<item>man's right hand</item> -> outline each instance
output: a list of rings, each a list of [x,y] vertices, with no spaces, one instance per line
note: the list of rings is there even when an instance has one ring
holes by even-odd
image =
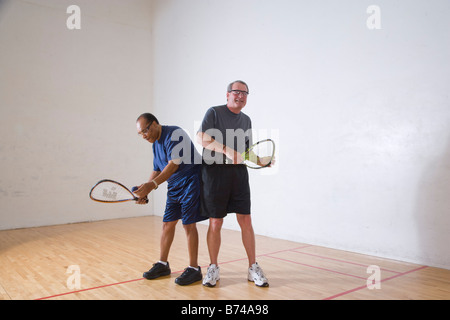
[[[138,187],[138,190],[133,193],[137,196],[138,196],[138,200],[135,202],[138,204],[147,204],[148,197],[146,196],[153,190],[152,185],[152,183],[144,183]]]

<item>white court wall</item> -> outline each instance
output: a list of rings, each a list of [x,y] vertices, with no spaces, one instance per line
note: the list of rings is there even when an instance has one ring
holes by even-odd
[[[16,0],[0,2],[0,210],[0,229],[18,228],[152,214],[152,206],[117,205],[113,206],[96,203],[89,199],[88,192],[95,182],[104,178],[116,179],[128,185],[145,181],[148,177],[151,160],[151,148],[137,138],[135,123],[137,116],[151,108],[152,73],[151,58],[151,2],[144,0],[119,1],[115,0],[75,0]],[[65,11],[72,3],[81,7],[81,30],[68,30],[66,22],[71,15]]]
[[[193,136],[208,107],[225,103],[226,85],[233,80],[241,79],[249,83],[250,93],[245,112],[251,116],[255,130],[262,136],[272,136],[277,140],[278,160],[276,168],[251,174],[253,220],[256,233],[269,236],[402,260],[450,268],[450,100],[450,36],[450,2],[443,0],[356,1],[348,0],[295,1],[289,0],[201,1],[155,0],[154,14],[153,63],[154,81],[153,110],[162,123],[180,125]],[[366,10],[376,4],[380,10],[381,29],[369,29],[366,22],[374,15]],[[165,193],[155,193],[155,215],[164,211]],[[231,215],[225,222],[226,228],[239,229]]]

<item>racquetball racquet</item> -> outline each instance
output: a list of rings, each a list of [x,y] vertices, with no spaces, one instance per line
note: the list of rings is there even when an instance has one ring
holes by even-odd
[[[118,182],[109,179],[105,179],[98,182],[91,190],[89,195],[91,199],[98,202],[107,203],[119,203],[129,201],[137,201],[138,199],[129,189],[122,184]],[[146,199],[146,203],[148,203],[148,199]]]
[[[241,154],[243,159],[244,159],[243,164],[250,168],[255,169],[259,169],[264,168],[269,166],[273,163],[275,154],[275,144],[273,140],[269,139],[265,139],[258,142],[251,146],[248,150]]]

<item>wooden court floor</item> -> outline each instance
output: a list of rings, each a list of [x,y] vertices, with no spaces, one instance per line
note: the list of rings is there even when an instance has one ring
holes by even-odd
[[[424,300],[431,299],[450,300],[450,270],[428,267],[305,244],[257,236],[257,260],[269,279],[270,287],[260,288],[247,281],[247,261],[239,232],[223,229],[220,255],[221,279],[215,288],[204,288],[200,282],[183,288],[175,284],[174,279],[182,273],[187,263],[187,256],[184,230],[179,223],[169,259],[172,271],[170,276],[150,281],[142,278],[142,273],[150,268],[159,256],[160,217],[142,217],[134,218],[15,230],[0,231],[0,299],[9,300],[57,299],[62,300],[126,300],[130,299],[197,300],[271,300],[382,299],[411,299]],[[205,238],[208,226],[199,224],[200,243],[199,260],[204,275],[209,262]],[[376,274],[368,271],[370,265],[378,266],[380,275],[379,289],[367,289],[367,279]]]

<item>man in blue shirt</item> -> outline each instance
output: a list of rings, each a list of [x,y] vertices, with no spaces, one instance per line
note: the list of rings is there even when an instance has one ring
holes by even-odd
[[[196,222],[207,219],[200,215],[201,165],[201,156],[196,150],[191,140],[183,130],[176,126],[161,126],[155,116],[149,113],[143,113],[137,120],[137,131],[140,136],[152,144],[154,159],[153,169],[148,182],[141,185],[135,193],[139,197],[138,204],[144,204],[148,194],[157,189],[160,184],[167,181],[168,187],[166,207],[163,219],[163,226],[160,247],[160,260],[148,271],[143,274],[146,279],[153,279],[171,274],[168,258],[170,248],[173,241],[177,222],[181,218],[187,237],[190,264],[181,275],[174,281],[180,285],[187,285],[202,280],[202,273],[197,261],[198,253],[198,234],[196,226]]]

